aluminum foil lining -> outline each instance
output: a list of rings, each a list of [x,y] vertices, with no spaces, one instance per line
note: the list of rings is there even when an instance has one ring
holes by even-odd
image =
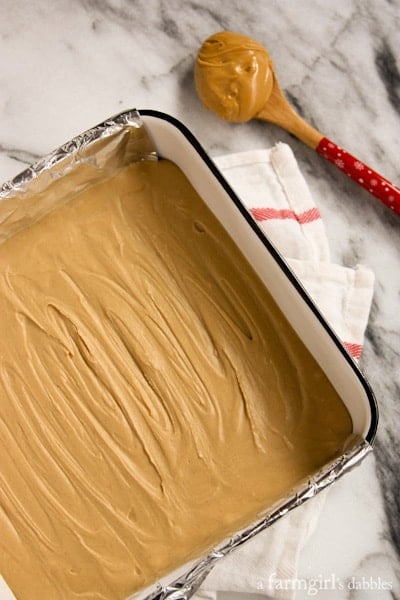
[[[3,184],[0,190],[1,209],[0,214],[0,242],[27,225],[27,218],[34,221],[83,190],[103,180],[130,163],[142,160],[157,160],[157,155],[138,111],[130,110],[109,119],[76,137],[25,170],[11,181]],[[270,526],[294,508],[311,498],[358,465],[373,448],[366,440],[362,440],[304,483],[289,496],[261,515],[258,521],[223,542],[206,556],[175,572],[175,577],[171,576],[147,589],[132,595],[126,600],[187,600],[195,592],[219,560]]]
[[[142,160],[157,160],[157,154],[137,110],[130,110],[113,117],[77,136],[37,162],[32,165],[0,188],[1,211],[0,216],[0,243],[27,225],[27,214],[32,221],[39,219],[48,212],[89,187],[105,179],[127,165]]]
[[[272,525],[282,517],[295,508],[311,498],[357,466],[372,450],[372,446],[364,440],[343,454],[333,462],[322,469],[314,476],[308,480],[292,495],[278,503],[256,522],[250,526],[226,540],[212,551],[205,557],[196,562],[172,582],[164,585],[158,584],[155,590],[145,594],[136,594],[131,596],[126,600],[177,600],[188,600],[197,590],[217,563],[223,558],[258,534]]]

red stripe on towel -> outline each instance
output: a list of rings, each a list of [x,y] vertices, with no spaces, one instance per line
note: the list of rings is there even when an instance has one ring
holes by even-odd
[[[251,208],[250,211],[253,216],[257,221],[276,220],[282,220],[289,219],[297,221],[301,224],[305,224],[317,220],[321,218],[319,210],[315,207],[298,214],[290,209],[278,209],[267,207],[262,208]]]
[[[361,344],[345,342],[343,344],[346,349],[353,358],[358,359],[361,357],[362,350],[362,346]]]

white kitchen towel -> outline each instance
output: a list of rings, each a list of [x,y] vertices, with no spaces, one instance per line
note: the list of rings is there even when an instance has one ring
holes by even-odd
[[[320,212],[313,200],[306,182],[288,145],[280,143],[270,149],[251,151],[216,158],[214,161],[264,232],[285,258],[351,355],[358,360],[360,356],[372,298],[374,277],[368,268],[361,266],[351,268],[331,263],[329,257],[329,246]],[[220,561],[211,572],[195,595],[195,599],[218,600],[219,592],[243,592],[259,594],[267,598],[290,600],[294,598],[299,553],[315,527],[328,489],[305,504],[297,508],[275,524]]]

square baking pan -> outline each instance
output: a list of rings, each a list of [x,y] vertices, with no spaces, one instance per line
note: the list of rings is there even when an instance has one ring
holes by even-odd
[[[181,169],[207,206],[226,230],[259,277],[292,327],[323,370],[350,413],[357,443],[302,484],[275,505],[266,507],[257,521],[225,540],[206,555],[182,567],[129,598],[185,598],[191,595],[218,560],[282,517],[289,511],[313,496],[358,464],[371,451],[377,427],[378,415],[375,398],[364,376],[280,254],[259,228],[254,220],[192,133],[179,121],[167,114],[151,110],[127,111],[109,119],[75,138],[19,175],[11,182],[4,184],[0,191],[2,202],[18,202],[19,206],[13,205],[13,214],[6,220],[9,232],[18,231],[25,209],[34,205],[38,218],[72,194],[67,182],[72,171],[77,172],[74,178],[75,194],[111,174],[117,169],[141,158],[154,159],[154,155],[171,160]],[[4,586],[0,586],[0,600],[12,597]],[[6,235],[6,229],[0,226],[0,244]],[[138,134],[143,126],[146,133],[144,143]],[[141,148],[142,156],[137,155],[138,144]]]

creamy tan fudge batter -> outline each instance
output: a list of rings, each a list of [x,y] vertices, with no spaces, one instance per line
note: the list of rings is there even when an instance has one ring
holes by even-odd
[[[59,207],[0,245],[1,376],[0,381],[0,570],[18,600],[121,600],[255,520],[259,513],[340,452],[353,427],[348,412],[328,381],[290,327],[245,259],[175,165],[165,160],[154,163],[136,163]]]

